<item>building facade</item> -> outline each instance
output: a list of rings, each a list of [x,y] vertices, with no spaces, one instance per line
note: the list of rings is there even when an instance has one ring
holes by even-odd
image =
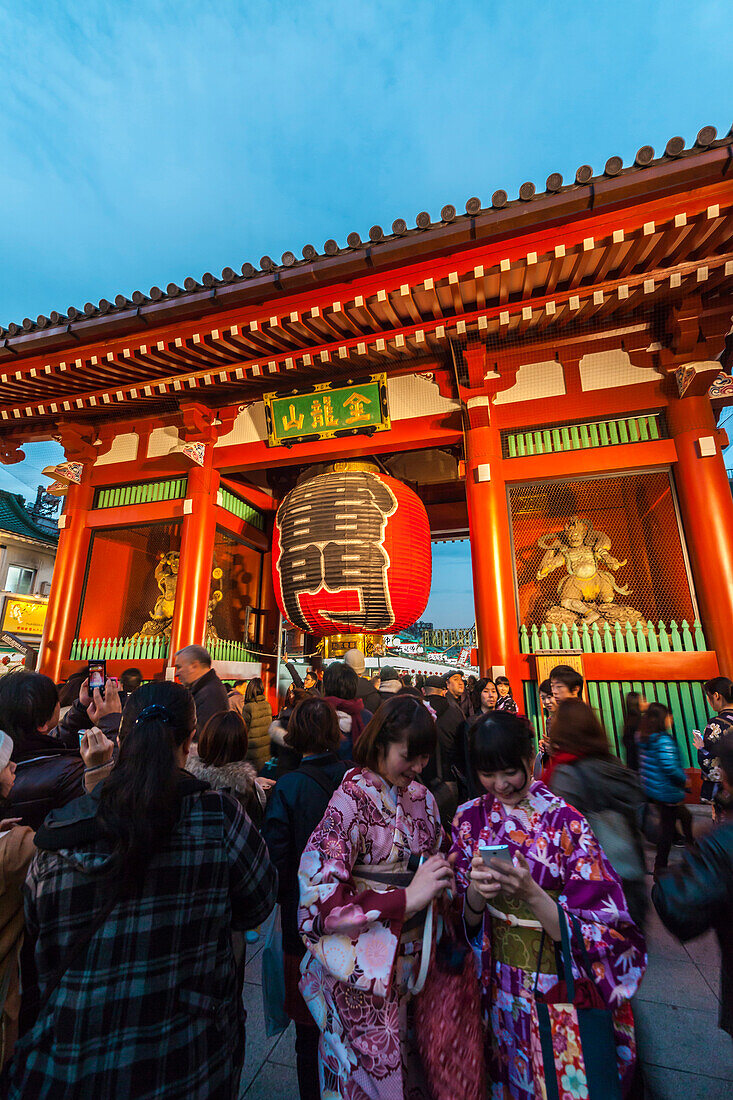
[[[27,645],[37,649],[42,637],[51,585],[58,538],[51,524],[40,525],[27,510],[22,496],[0,489],[0,661],[3,668],[12,667],[20,658],[20,651],[1,636],[8,632]]]
[[[420,212],[412,229],[403,221],[316,248],[224,272],[13,325],[1,334],[0,420],[4,461],[18,460],[24,440],[59,437],[68,460],[57,476],[68,485],[46,634],[44,668],[59,679],[91,654],[106,655],[112,666],[132,659],[150,675],[163,675],[177,647],[207,641],[225,671],[260,666],[272,677],[279,622],[271,576],[271,536],[277,503],[305,476],[365,458],[414,489],[426,507],[433,539],[470,537],[480,670],[507,674],[530,716],[537,718],[537,684],[547,663],[567,659],[583,667],[592,701],[615,732],[621,727],[623,692],[635,684],[671,705],[688,762],[686,732],[706,719],[701,683],[718,672],[733,675],[733,508],[716,415],[730,397],[715,391],[733,305],[733,185],[728,142],[706,126],[691,149],[674,137],[660,158],[647,146],[627,169],[613,156],[599,176],[583,165],[569,184],[551,174],[542,195],[525,183],[514,201],[498,190],[489,203],[469,198],[464,215],[447,205],[437,221]]]

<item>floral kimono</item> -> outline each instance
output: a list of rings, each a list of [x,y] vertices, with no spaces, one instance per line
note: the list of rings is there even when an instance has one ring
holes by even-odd
[[[646,965],[645,938],[631,921],[620,882],[584,818],[539,781],[534,781],[527,796],[517,807],[509,808],[488,794],[460,807],[453,825],[453,852],[457,853],[455,868],[458,894],[466,894],[471,861],[480,841],[488,844],[507,843],[511,853],[521,852],[529,864],[534,880],[559,902],[561,907],[578,918],[595,982],[604,1002],[613,1009],[619,1065],[624,1085],[628,1086],[635,1059],[633,1021],[628,1003],[638,987]],[[474,945],[480,950],[482,995],[493,1038],[490,1058],[491,1100],[531,1100],[535,1097],[530,1041],[534,986],[542,932],[527,904],[498,894],[485,912],[482,938]],[[557,982],[553,943],[546,938],[539,969],[538,988],[545,992]],[[579,977],[583,963],[582,948],[573,941],[574,970]],[[581,1081],[577,1091],[570,1091],[568,1096],[588,1096]]]
[[[407,1007],[423,954],[424,914],[405,920],[405,890],[422,855],[426,858],[439,850],[442,836],[439,813],[433,795],[415,781],[405,789],[391,788],[378,774],[356,768],[347,772],[301,857],[299,928],[308,950],[303,962],[300,990],[321,1032],[320,1049],[321,1100],[399,1100],[422,1096],[419,1070],[407,1053]]]

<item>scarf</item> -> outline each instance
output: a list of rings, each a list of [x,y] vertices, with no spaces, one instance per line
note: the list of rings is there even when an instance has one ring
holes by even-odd
[[[332,706],[337,712],[340,711],[351,717],[351,729],[350,733],[352,745],[355,745],[365,727],[362,712],[364,708],[364,704],[362,699],[358,698],[347,700],[334,697],[325,697],[324,701]]]
[[[571,764],[581,759],[582,755],[563,751],[561,751],[550,756],[548,763],[544,768],[541,775],[541,780],[545,785],[549,787],[551,782],[552,776],[555,769],[558,765]]]

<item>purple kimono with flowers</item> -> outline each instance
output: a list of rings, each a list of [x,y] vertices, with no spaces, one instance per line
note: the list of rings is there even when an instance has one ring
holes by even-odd
[[[525,800],[512,809],[488,794],[460,807],[453,824],[452,852],[456,854],[455,870],[458,893],[463,895],[468,887],[471,862],[479,843],[507,844],[511,853],[522,852],[536,882],[555,898],[566,912],[575,916],[580,923],[593,978],[605,1004],[613,1010],[619,1063],[625,1085],[631,1077],[636,1054],[628,999],[636,992],[646,966],[645,938],[631,920],[618,876],[611,867],[584,817],[538,781],[534,781]],[[480,950],[482,998],[489,1020],[490,1048],[491,1100],[531,1100],[535,1097],[530,1040],[534,986],[541,932],[511,924],[486,911],[482,934],[475,947]],[[538,988],[545,992],[557,982],[553,953],[546,937],[538,978]],[[490,904],[496,910],[523,920],[534,917],[527,905],[499,894]],[[575,942],[572,947],[576,976],[584,972],[582,950]],[[569,1091],[568,1096],[587,1096],[579,1082],[580,1091]]]
[[[435,797],[416,781],[404,789],[392,788],[377,774],[357,768],[347,772],[302,855],[299,871],[300,889],[299,929],[308,950],[302,965],[301,992],[320,1030],[319,1061],[322,1100],[401,1100],[425,1095],[414,1074],[420,1075],[407,1056],[407,1006],[422,957],[424,921],[417,917],[405,922],[405,887],[413,876],[408,867],[411,855],[427,857],[438,850],[443,836]]]

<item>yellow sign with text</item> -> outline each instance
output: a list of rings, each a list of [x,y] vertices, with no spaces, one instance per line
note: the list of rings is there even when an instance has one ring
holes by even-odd
[[[19,635],[27,634],[42,635],[48,604],[44,601],[38,601],[15,597],[6,597],[2,625],[2,629]]]

